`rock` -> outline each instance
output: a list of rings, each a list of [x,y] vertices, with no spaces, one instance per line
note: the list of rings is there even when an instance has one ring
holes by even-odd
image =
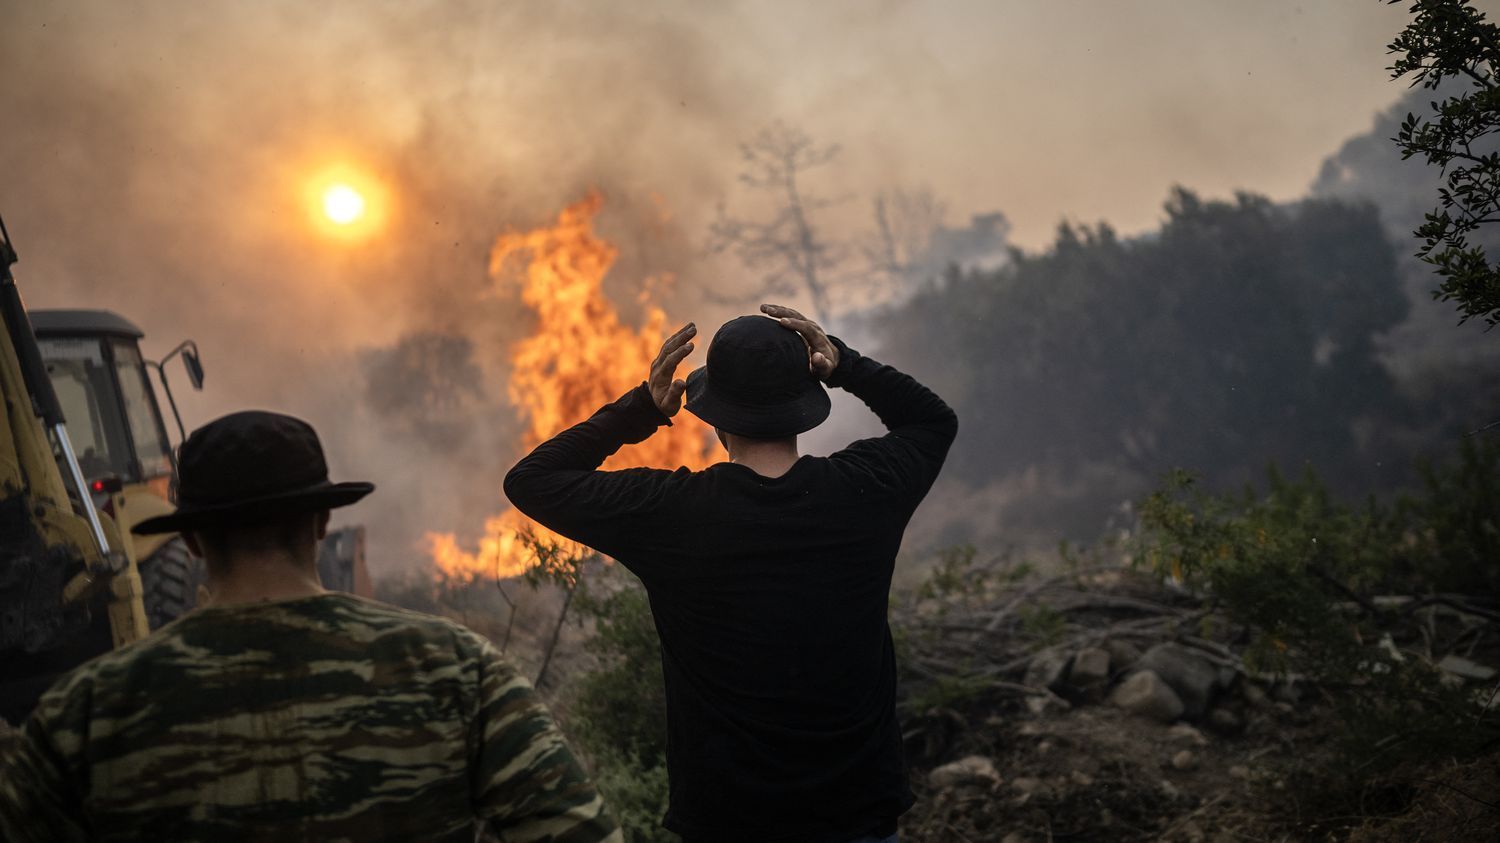
[[[1302,695],[1302,690],[1293,680],[1288,680],[1274,686],[1272,693],[1273,698],[1279,702],[1294,704],[1300,702]]]
[[[1245,729],[1245,722],[1238,714],[1231,709],[1221,706],[1213,709],[1209,714],[1207,722],[1209,727],[1218,734],[1232,736],[1240,734]]]
[[[1086,773],[1078,770],[1074,770],[1070,772],[1070,778],[1073,783],[1082,787],[1091,787],[1094,783],[1094,778]]]
[[[1209,741],[1197,728],[1185,723],[1174,724],[1166,733],[1170,739],[1200,747],[1207,746]]]
[[[1188,771],[1194,769],[1197,765],[1197,759],[1192,751],[1184,749],[1174,754],[1171,759],[1171,763],[1172,767],[1180,771]]]
[[[1133,714],[1168,723],[1183,715],[1184,705],[1173,689],[1151,670],[1143,670],[1132,674],[1116,687],[1109,699],[1113,704]]]
[[[1393,637],[1390,633],[1384,633],[1378,641],[1379,648],[1394,662],[1399,664],[1406,662],[1406,657],[1395,644]]]
[[[1056,650],[1045,650],[1033,657],[1027,669],[1023,683],[1031,688],[1057,690],[1061,688],[1072,660],[1069,654]]]
[[[1045,755],[1051,752],[1054,747],[1053,743],[1049,740],[1042,740],[1036,747],[1035,751],[1039,755]]]
[[[1248,780],[1251,775],[1250,769],[1246,766],[1242,765],[1234,765],[1228,768],[1228,773],[1231,777],[1242,780]]]
[[[1217,670],[1217,685],[1220,690],[1224,690],[1231,689],[1236,679],[1240,676],[1240,672],[1234,667],[1225,665],[1220,665]]]
[[[994,786],[1000,784],[1002,780],[991,760],[982,756],[974,755],[937,767],[930,772],[928,778],[929,783],[934,789],[943,790],[963,785],[975,785]]]
[[[1449,654],[1442,659],[1437,666],[1442,671],[1466,679],[1481,681],[1487,681],[1495,677],[1496,669],[1481,665],[1468,659]]]
[[[1113,675],[1119,675],[1133,668],[1141,657],[1142,651],[1134,644],[1122,639],[1111,639],[1104,642],[1104,649],[1110,654],[1110,668]]]
[[[1149,670],[1158,676],[1176,692],[1184,707],[1184,714],[1190,717],[1199,717],[1206,712],[1216,690],[1220,687],[1218,665],[1193,649],[1173,643],[1155,645],[1141,657],[1136,666],[1140,670]]]
[[[1250,704],[1257,707],[1263,707],[1267,706],[1269,702],[1269,698],[1264,689],[1258,684],[1252,681],[1246,681],[1241,688],[1241,694],[1246,701]]]
[[[1033,794],[1043,789],[1045,785],[1040,779],[1029,777],[1021,777],[1011,781],[1010,785],[1019,792],[1028,795]]]
[[[1108,690],[1110,675],[1110,654],[1102,648],[1086,648],[1081,650],[1074,656],[1067,680],[1067,687],[1078,697],[1093,702],[1098,702],[1104,698]]]
[[[1065,712],[1071,710],[1072,706],[1065,700],[1051,693],[1030,695],[1026,699],[1027,708],[1034,715],[1042,715],[1053,712]]]

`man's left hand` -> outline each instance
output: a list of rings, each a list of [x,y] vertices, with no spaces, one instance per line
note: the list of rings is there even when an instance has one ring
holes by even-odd
[[[681,407],[683,394],[686,388],[686,381],[675,377],[676,368],[691,352],[694,347],[690,340],[696,335],[696,325],[689,323],[666,340],[652,365],[647,382],[649,391],[659,411],[667,418],[674,417]]]

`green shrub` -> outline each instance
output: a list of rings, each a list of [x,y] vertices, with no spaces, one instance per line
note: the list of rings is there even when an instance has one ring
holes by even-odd
[[[611,813],[623,830],[627,843],[677,843],[680,839],[676,834],[661,827],[660,821],[667,808],[669,791],[666,767],[661,763],[644,762],[637,756],[608,747],[602,747],[593,756],[593,779],[602,794]]]
[[[1269,670],[1300,670],[1326,676],[1354,666],[1359,642],[1345,615],[1332,609],[1342,589],[1358,590],[1381,581],[1400,537],[1395,520],[1372,500],[1358,510],[1333,501],[1312,472],[1292,482],[1272,470],[1267,494],[1259,495],[1249,488],[1239,495],[1211,495],[1199,491],[1188,474],[1176,471],[1141,505],[1143,548],[1135,555],[1159,573],[1205,589],[1237,621],[1248,625],[1253,635],[1249,655],[1252,667]]]
[[[587,592],[577,600],[580,613],[594,619],[595,627],[586,647],[600,658],[601,668],[579,679],[573,704],[575,733],[591,748],[615,747],[651,764],[664,763],[666,744],[665,726],[666,706],[659,643],[645,590],[633,582],[600,599]]]
[[[1443,641],[1416,635],[1409,610],[1372,601],[1379,594],[1419,597],[1449,590],[1468,590],[1480,600],[1493,599],[1497,566],[1495,526],[1500,449],[1490,443],[1467,443],[1456,464],[1425,468],[1426,491],[1385,506],[1373,498],[1356,507],[1333,500],[1314,473],[1290,481],[1273,471],[1265,494],[1213,495],[1196,489],[1190,476],[1178,471],[1142,503],[1136,560],[1193,588],[1251,633],[1245,663],[1253,670],[1304,676],[1325,689],[1343,725],[1350,758],[1367,770],[1409,758],[1478,751],[1500,737],[1500,720],[1478,717],[1473,692],[1447,681],[1428,661],[1442,657]]]
[[[1404,497],[1397,509],[1412,529],[1414,566],[1433,591],[1492,596],[1500,593],[1500,469],[1500,437],[1466,436],[1457,462],[1449,467],[1426,462],[1419,464],[1425,495]]]
[[[601,667],[575,681],[568,727],[593,762],[593,777],[630,843],[653,843],[678,839],[660,826],[669,795],[666,765],[666,704],[658,638],[645,591],[636,579],[612,567],[601,578],[586,580],[575,603],[580,615],[594,620],[594,629],[585,647],[599,658]]]

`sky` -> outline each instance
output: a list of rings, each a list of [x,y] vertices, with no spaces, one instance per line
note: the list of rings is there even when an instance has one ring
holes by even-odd
[[[833,238],[863,229],[879,191],[926,189],[942,201],[952,226],[992,210],[1009,218],[1013,243],[1042,249],[1061,220],[1107,221],[1126,234],[1150,231],[1173,184],[1218,197],[1245,188],[1280,200],[1303,196],[1323,160],[1406,91],[1388,78],[1385,46],[1405,22],[1405,9],[1372,0],[924,2],[262,2],[40,3],[0,0],[0,207],[23,259],[17,270],[30,306],[113,308],[145,328],[147,355],[163,353],[184,336],[198,340],[210,378],[203,394],[179,395],[189,427],[232,409],[263,406],[304,415],[324,430],[335,471],[377,480],[383,491],[362,508],[377,572],[401,569],[423,529],[470,531],[500,505],[498,478],[515,455],[516,420],[507,416],[503,382],[508,348],[527,328],[525,309],[487,283],[486,252],[497,233],[540,225],[594,188],[607,197],[598,227],[621,251],[608,288],[631,319],[646,277],[672,278],[662,301],[673,317],[713,325],[757,279],[705,245],[716,207],[753,216],[764,205],[738,178],[741,142],[778,120],[841,152],[803,180],[807,194],[831,200],[815,221]],[[441,433],[368,400],[385,352],[420,333],[462,336],[474,345],[482,398],[472,406],[474,424]],[[309,211],[308,185],[330,169],[354,173],[379,204],[380,225],[364,237],[336,236]]]

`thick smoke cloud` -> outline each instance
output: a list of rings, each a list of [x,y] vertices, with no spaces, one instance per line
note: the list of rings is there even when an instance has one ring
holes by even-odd
[[[415,559],[424,529],[471,531],[502,504],[498,479],[513,458],[518,425],[504,388],[508,345],[529,329],[529,315],[508,290],[493,290],[486,276],[487,245],[504,228],[539,225],[594,186],[610,199],[599,225],[623,250],[610,282],[626,308],[646,275],[699,276],[701,211],[715,199],[741,127],[725,109],[754,114],[756,97],[669,19],[609,5],[456,3],[324,4],[260,3],[5,5],[0,32],[0,206],[24,259],[18,270],[31,307],[108,307],[144,328],[147,354],[160,354],[184,336],[198,339],[208,371],[207,390],[181,399],[189,428],[229,410],[260,405],[306,416],[322,431],[337,475],[375,480],[381,491],[347,517],[368,524],[376,570],[391,570]],[[383,185],[392,202],[384,232],[363,242],[341,242],[320,235],[303,200],[303,183],[316,169],[338,161],[361,169]],[[668,291],[668,309],[694,291],[681,280]]]

